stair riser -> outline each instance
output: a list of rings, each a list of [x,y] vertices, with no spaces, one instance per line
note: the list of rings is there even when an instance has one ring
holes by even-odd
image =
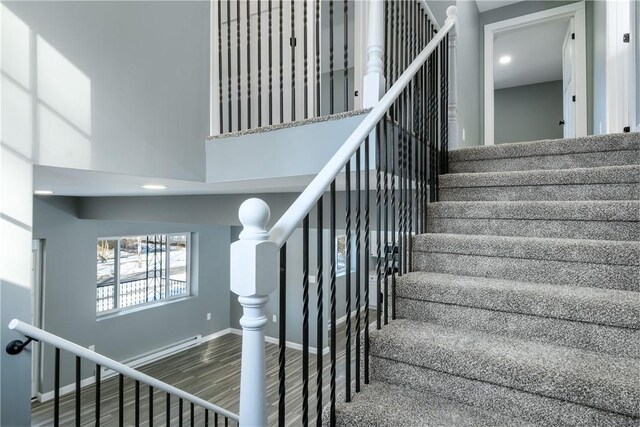
[[[371,379],[409,387],[417,391],[434,394],[470,405],[520,418],[540,425],[553,426],[593,426],[606,427],[637,426],[637,420],[623,415],[565,401],[529,393],[485,382],[473,380],[378,357],[373,354],[370,358]]]
[[[613,221],[609,222],[601,221],[542,220],[515,219],[467,218],[428,218],[427,233],[467,234],[472,235],[489,235],[552,238],[586,239],[636,241],[640,239],[640,227],[638,222]]]
[[[605,353],[623,357],[640,358],[640,331],[566,320],[490,310],[402,298],[397,298],[397,313],[398,317],[464,329],[547,343]]]
[[[637,164],[638,150],[621,150],[619,151],[593,152],[540,156],[522,157],[502,158],[451,162],[449,166],[449,172],[456,173],[497,172],[508,171],[541,170],[583,168],[611,166],[620,166]]]
[[[440,187],[439,192],[439,201],[555,201],[614,200],[637,200],[640,196],[640,191],[637,183],[615,183],[613,184],[588,184],[578,185],[574,184],[558,185],[507,186],[457,187]]]
[[[527,259],[423,252],[413,251],[413,267],[415,271],[428,271],[458,275],[488,277],[493,278],[531,282],[625,290],[640,292],[640,268],[636,266],[597,264],[592,264],[580,262],[549,261],[534,259]]]

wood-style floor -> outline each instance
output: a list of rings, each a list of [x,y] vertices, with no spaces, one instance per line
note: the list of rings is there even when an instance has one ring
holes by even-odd
[[[142,367],[141,371],[235,413],[238,412],[240,378],[241,336],[229,334]],[[286,356],[286,425],[302,425],[302,351],[287,349]],[[278,345],[266,343],[266,352],[268,415],[269,425],[277,425],[278,409]],[[118,377],[101,382],[101,426],[118,425]],[[345,357],[346,329],[344,324],[337,326],[337,394],[345,390]],[[81,422],[82,426],[95,425],[95,385],[82,388]],[[316,355],[309,354],[309,425],[316,425]],[[32,426],[52,426],[53,401],[32,403]],[[134,425],[134,380],[124,379],[124,425]],[[75,425],[75,394],[71,393],[61,397],[60,412],[60,425]],[[156,390],[153,397],[153,425],[166,426],[166,395]],[[149,426],[149,409],[148,386],[140,385],[140,425]],[[323,406],[330,402],[330,357],[327,353],[323,358]],[[178,398],[171,396],[171,425],[179,425]],[[204,409],[196,407],[193,426],[204,426]],[[185,401],[183,409],[183,421],[185,426],[191,425],[189,404]],[[352,381],[355,374],[355,344],[353,344],[351,362]],[[370,321],[375,321],[375,311],[370,310]],[[209,425],[215,425],[213,415],[209,414]],[[219,426],[224,426],[224,417],[219,419]],[[355,332],[352,332],[352,343],[355,343]],[[360,342],[365,343],[363,334]],[[375,328],[374,322],[370,328]]]

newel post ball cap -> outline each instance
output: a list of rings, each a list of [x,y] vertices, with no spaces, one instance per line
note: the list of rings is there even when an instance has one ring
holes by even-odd
[[[268,237],[268,233],[266,229],[266,225],[270,218],[270,210],[266,202],[257,198],[251,198],[242,203],[239,209],[239,219],[243,226],[243,230],[240,234],[240,239],[245,240],[249,239],[256,240],[266,240]]]
[[[450,6],[446,9],[446,13],[447,19],[455,19],[457,15],[457,7],[455,6]]]

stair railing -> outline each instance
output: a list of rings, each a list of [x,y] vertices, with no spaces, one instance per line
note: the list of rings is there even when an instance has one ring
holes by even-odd
[[[103,368],[110,369],[118,374],[118,426],[125,425],[125,380],[134,381],[134,425],[138,426],[145,421],[150,427],[154,422],[154,395],[161,393],[165,394],[164,411],[165,425],[176,425],[171,414],[171,397],[177,398],[178,407],[177,420],[179,425],[183,424],[185,401],[188,405],[190,425],[218,426],[218,423],[224,421],[224,425],[228,426],[230,421],[239,422],[238,415],[137,370],[36,327],[13,318],[8,327],[28,337],[24,342],[17,340],[8,344],[6,351],[10,354],[18,354],[33,340],[53,346],[55,350],[54,371],[54,386],[53,419],[47,423],[58,427],[61,423],[60,402],[61,385],[60,381],[61,349],[75,356],[74,424],[78,426],[87,421],[81,419],[83,411],[82,400],[82,370],[83,360],[95,363],[95,396],[94,417],[95,425],[99,426],[101,422],[101,410],[103,401],[101,397],[101,379]],[[148,416],[142,415],[140,409],[144,401],[146,401]],[[147,385],[147,398],[141,397],[141,385]],[[195,414],[198,407],[200,414]],[[200,420],[196,423],[196,415]]]
[[[449,7],[445,24],[438,30],[416,2],[371,1],[385,10],[370,12],[374,19],[387,27],[383,42],[379,37],[368,52],[370,65],[379,75],[371,80],[373,85],[380,84],[382,69],[392,85],[335,154],[270,230],[265,229],[270,218],[269,206],[260,199],[248,199],[239,208],[239,218],[244,227],[239,240],[231,245],[231,290],[238,295],[244,311],[240,323],[243,328],[240,415],[240,426],[267,426],[264,326],[268,323],[265,308],[271,293],[278,289],[279,311],[278,425],[285,426],[287,409],[286,350],[288,292],[301,284],[302,298],[299,309],[302,316],[302,404],[291,413],[301,413],[304,427],[313,422],[321,426],[325,400],[325,285],[329,287],[329,368],[330,372],[328,414],[329,423],[335,426],[338,385],[338,316],[344,315],[344,401],[350,402],[353,388],[357,394],[369,380],[369,306],[373,298],[376,309],[376,329],[395,318],[395,287],[397,277],[411,271],[411,235],[425,232],[427,201],[437,201],[438,175],[446,168],[448,145],[448,116],[449,36],[456,22],[456,7]],[[287,283],[288,256],[302,256],[302,283]],[[312,376],[309,371],[310,333],[315,335],[315,412],[309,406]],[[310,291],[311,260],[310,224],[315,221],[316,230],[315,261],[315,296]],[[369,270],[369,253],[376,257],[376,294],[372,299],[365,279]],[[325,279],[325,244],[322,232],[329,218],[329,276]],[[288,241],[301,223],[302,247],[287,252]],[[345,216],[338,219],[338,191],[343,191]],[[344,280],[344,304],[338,304],[338,280]],[[316,303],[316,328],[311,328],[310,306]],[[371,234],[370,210],[375,210],[377,223]],[[370,182],[370,167],[375,163],[375,187]],[[370,209],[370,191],[375,188],[375,205]],[[337,243],[337,229],[345,229],[345,236]],[[355,232],[352,238],[352,206],[355,210],[354,223]],[[344,279],[337,277],[341,267],[345,270]],[[387,53],[383,62],[381,45]],[[350,185],[355,178],[355,191]]]

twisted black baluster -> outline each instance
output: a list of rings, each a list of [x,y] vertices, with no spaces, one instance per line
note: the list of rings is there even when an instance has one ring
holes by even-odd
[[[337,344],[336,339],[336,186],[335,180],[331,182],[330,191],[330,320],[331,324],[330,335],[330,347],[331,369],[330,396],[331,400],[330,413],[330,425],[335,427],[336,421],[336,366],[337,362],[336,357],[336,348]]]
[[[333,18],[334,10],[334,4],[333,0],[329,0],[329,114],[334,114],[334,36],[333,32],[334,28],[334,16]]]
[[[291,0],[291,37],[290,41],[291,51],[291,71],[292,75],[291,82],[291,121],[295,121],[296,117],[296,111],[295,113],[296,103],[296,79],[295,56],[296,45],[295,22],[295,0]]]
[[[119,377],[118,392],[118,423],[120,427],[124,425],[124,374],[119,374],[118,379]]]
[[[397,142],[398,146],[398,154],[397,158],[398,174],[397,181],[398,187],[398,251],[399,275],[402,275],[402,270],[404,258],[404,199],[404,146],[406,131],[404,120],[406,110],[405,106],[406,88],[401,93],[397,101],[399,112],[396,125],[399,129]],[[407,55],[406,42],[405,10],[407,2],[400,2],[400,36],[403,41],[399,46],[400,64],[400,70],[406,70]],[[395,288],[395,275],[392,280],[392,296]],[[392,318],[395,318],[393,306],[393,299],[392,302]]]
[[[231,15],[230,11],[231,5],[231,0],[227,0],[226,8],[227,20],[227,72],[228,80],[227,78],[228,88],[228,129],[230,133],[232,130],[232,88],[231,63]]]
[[[165,405],[166,409],[165,410],[165,420],[166,426],[170,426],[171,424],[171,397],[169,393],[166,393],[166,401]]]
[[[252,114],[251,85],[251,21],[250,8],[251,0],[247,0],[246,3],[247,31],[247,44],[246,42],[247,51],[246,56],[247,54],[247,130],[252,128],[251,112]],[[240,18],[238,15],[238,25],[240,22]]]
[[[153,387],[149,385],[148,391],[149,409],[148,407],[149,420],[149,424],[147,425],[152,426],[153,424]]]
[[[194,427],[194,403],[190,403],[190,426],[193,427]]]
[[[381,319],[382,309],[381,292],[382,270],[383,255],[381,251],[382,231],[382,217],[381,194],[382,181],[381,176],[382,172],[381,165],[381,144],[380,121],[376,127],[376,138],[375,142],[376,146],[375,154],[376,168],[376,215],[377,213],[376,246],[377,261],[376,268],[376,293],[375,297],[376,303],[376,329],[381,329]],[[386,126],[387,120],[385,116],[382,120],[384,124],[386,133]],[[385,206],[386,204],[386,190],[385,192]],[[385,183],[386,185],[386,176]]]
[[[237,82],[237,112],[238,116],[237,129],[238,131],[242,130],[242,125],[241,112],[242,108],[241,95],[241,55],[240,32],[240,1],[238,0],[236,2],[236,55],[237,77],[236,84]]]
[[[315,69],[315,116],[318,117],[321,115],[321,102],[320,95],[321,97],[320,78],[320,52],[321,48],[320,41],[320,0],[315,0]]]
[[[344,94],[344,112],[349,110],[348,102],[349,104],[349,90],[348,67],[348,12],[348,0],[343,0],[343,31],[344,42],[343,51],[343,60]]]
[[[262,127],[262,47],[261,49],[262,43],[261,36],[262,38],[261,15],[261,3],[262,2],[258,1],[257,6],[257,47],[258,77],[258,127]]]
[[[100,412],[101,406],[100,408],[101,400],[101,365],[96,364],[95,379],[96,386],[95,399],[95,423],[96,427],[100,427],[100,420],[101,416]]]
[[[179,398],[179,404],[178,413],[179,411],[178,417],[178,421],[179,427],[182,427],[183,423],[183,399],[181,398]]]
[[[364,243],[364,304],[365,308],[364,327],[364,380],[365,384],[369,384],[369,305],[370,301],[369,288],[369,268],[370,246],[370,216],[369,212],[370,196],[369,158],[370,156],[369,137],[365,138],[364,157],[364,167],[365,165],[364,186],[365,191],[364,200],[364,234],[365,238]],[[375,130],[378,131],[378,123]],[[379,137],[376,133],[376,139]]]
[[[389,186],[390,182],[389,173],[390,149],[389,146],[391,142],[389,141],[390,137],[393,137],[392,133],[394,133],[393,122],[388,125],[386,120],[385,123],[385,130],[384,165],[384,171],[383,175],[384,183],[384,290],[383,294],[384,312],[384,325],[388,325],[388,317],[389,273],[390,251],[389,247],[390,243],[389,234],[389,209],[390,191]],[[392,127],[390,133],[388,127]]]
[[[317,312],[316,335],[316,356],[317,362],[316,373],[316,398],[317,402],[316,409],[316,423],[317,427],[321,427],[322,425],[323,380],[322,376],[323,372],[323,351],[324,347],[323,342],[324,325],[323,314],[323,258],[323,197],[321,196],[318,201],[317,206],[317,300]]]
[[[219,112],[220,134],[224,133],[223,130],[223,95],[222,66],[222,35],[221,12],[221,7],[222,1],[217,1],[217,17],[218,39],[218,69],[219,103]]]
[[[355,277],[356,289],[355,302],[356,318],[355,333],[356,331],[355,344],[356,349],[355,368],[355,377],[356,381],[355,388],[356,393],[360,391],[360,383],[361,379],[360,368],[361,346],[361,316],[360,314],[362,277],[361,266],[361,176],[361,149],[359,146],[356,151],[356,214],[356,273]]]
[[[268,0],[268,91],[269,89],[268,100],[269,105],[268,109],[269,125],[273,125],[273,52],[272,31],[273,33],[272,24],[272,1]]]
[[[286,388],[285,367],[286,357],[285,359],[286,343],[286,242],[280,250],[279,308],[279,400],[278,423],[281,427],[285,425],[285,400]]]
[[[308,391],[309,385],[309,311],[309,215],[307,214],[303,220],[303,303],[302,310],[303,318],[302,351],[302,424],[308,426],[308,403],[309,395]]]
[[[303,38],[303,109],[304,119],[308,118],[308,60],[307,37],[308,39],[307,30],[308,26],[307,21],[308,17],[308,6],[307,1],[304,1],[303,6],[303,33],[304,31]]]
[[[76,356],[76,363],[75,368],[76,366],[75,393],[75,422],[76,426],[80,426],[81,422],[81,358],[78,356]]]
[[[54,368],[54,426],[59,426],[60,408],[60,350],[57,346],[55,349]]]
[[[346,209],[345,216],[345,269],[346,267],[345,284],[346,312],[345,337],[345,402],[351,402],[351,264],[351,179],[351,162],[349,159],[345,166],[345,205]]]
[[[279,5],[279,84],[280,116],[280,123],[284,123],[284,103],[283,64],[283,2],[284,1],[280,0]]]

